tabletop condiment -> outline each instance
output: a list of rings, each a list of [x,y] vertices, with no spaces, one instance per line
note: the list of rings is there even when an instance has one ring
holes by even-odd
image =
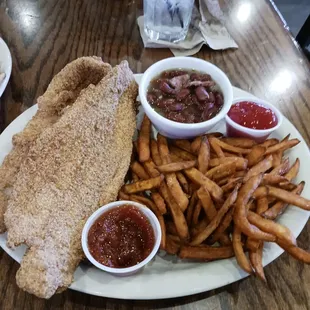
[[[125,205],[113,209],[103,213],[91,227],[88,234],[88,245],[91,255],[100,263],[106,266],[114,268],[125,268],[133,266],[144,260],[151,252],[155,243],[155,238],[154,231],[147,217],[136,207],[129,205]]]

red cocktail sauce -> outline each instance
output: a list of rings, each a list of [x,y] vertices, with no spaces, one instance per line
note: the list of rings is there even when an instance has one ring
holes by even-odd
[[[147,217],[136,207],[129,205],[124,205],[108,211],[102,214],[91,227],[88,234],[88,247],[91,254],[98,262],[106,266],[114,268],[124,268],[133,266],[144,260],[151,252],[155,243],[155,238],[154,231]]]
[[[253,129],[260,129],[258,130],[268,129],[272,128],[276,126],[278,122],[277,118],[274,112],[270,109],[256,103],[247,101],[243,101],[237,103],[232,106],[228,113],[228,115],[233,121],[242,126]]]

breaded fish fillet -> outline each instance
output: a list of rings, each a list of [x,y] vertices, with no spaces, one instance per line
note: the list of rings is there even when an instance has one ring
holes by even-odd
[[[40,134],[46,129],[56,122],[62,115],[66,107],[72,105],[82,90],[92,84],[96,85],[112,68],[109,64],[105,63],[99,57],[82,57],[70,63],[55,76],[49,85],[44,95],[37,99],[38,105],[38,110],[36,114],[21,133],[17,134],[13,137],[13,149],[6,157],[0,169],[0,233],[5,231],[5,228],[3,216],[6,209],[7,201],[10,195],[10,190],[15,180],[21,164],[27,156],[30,147]]]
[[[119,189],[123,183],[129,166],[132,149],[132,139],[136,126],[134,105],[137,94],[137,85],[127,62],[124,61],[105,76],[96,86],[90,84],[78,97],[74,103],[55,124],[43,131],[31,147],[26,158],[22,164],[13,187],[12,195],[9,201],[5,215],[5,222],[8,232],[8,245],[12,247],[25,242],[29,248],[22,261],[16,277],[18,286],[30,293],[48,299],[58,290],[62,290],[71,284],[74,272],[83,256],[81,245],[81,234],[83,226],[88,217],[100,206],[116,199]]]

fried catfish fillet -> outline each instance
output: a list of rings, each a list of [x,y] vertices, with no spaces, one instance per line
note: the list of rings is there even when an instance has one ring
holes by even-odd
[[[31,147],[25,160],[21,166],[15,182],[5,215],[5,222],[8,233],[8,246],[13,247],[23,243],[27,244],[29,248],[22,261],[16,277],[19,287],[39,297],[49,298],[58,290],[62,290],[72,284],[74,271],[83,257],[81,245],[81,232],[88,217],[100,206],[116,199],[129,166],[132,149],[132,139],[136,127],[135,112],[135,101],[137,94],[137,85],[126,61],[124,61],[105,76],[96,86],[90,85],[80,94],[74,103],[55,124],[48,128],[39,136]]]
[[[40,134],[56,122],[64,112],[68,106],[72,105],[83,89],[87,88],[91,84],[96,85],[106,74],[112,70],[111,66],[97,57],[81,57],[68,64],[53,78],[46,91],[42,96],[37,99],[38,107],[38,111],[22,132],[13,136],[13,149],[5,158],[0,168],[0,233],[5,231],[4,218],[3,218],[7,204],[7,200],[10,196],[12,186],[14,183],[21,164],[27,156],[30,147]]]

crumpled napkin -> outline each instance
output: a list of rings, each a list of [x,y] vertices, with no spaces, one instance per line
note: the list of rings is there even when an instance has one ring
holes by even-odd
[[[144,17],[140,16],[137,20],[144,47],[149,48],[169,48],[175,56],[189,56],[197,53],[201,48],[205,44],[214,50],[218,50],[230,48],[239,48],[228,32],[223,23],[224,19],[224,16],[219,4],[218,0],[199,0],[199,10],[194,6],[191,20],[186,38],[182,42],[173,43],[159,40],[157,41],[153,41],[148,38],[144,31]]]

